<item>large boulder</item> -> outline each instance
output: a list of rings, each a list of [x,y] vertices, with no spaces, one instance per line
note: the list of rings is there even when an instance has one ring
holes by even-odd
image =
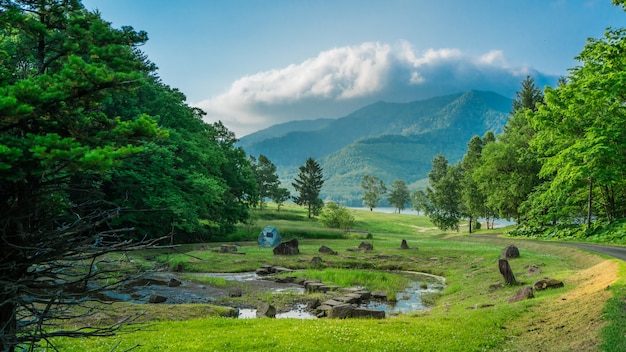
[[[332,308],[328,312],[328,317],[331,318],[343,319],[348,318],[368,318],[381,319],[385,318],[385,312],[383,311],[360,308],[355,307],[349,304],[342,304]]]
[[[276,314],[276,308],[268,303],[264,302],[257,308],[256,315],[258,318],[267,317],[271,318],[275,318]]]
[[[280,244],[273,249],[274,256],[275,255],[295,255],[299,254],[299,247],[298,240],[296,239],[292,239],[292,240],[285,242],[280,243]]]
[[[520,289],[511,297],[507,300],[508,303],[512,303],[521,301],[527,299],[534,298],[533,289],[531,286],[525,286]]]
[[[502,250],[501,255],[501,259],[518,258],[520,255],[519,249],[515,246],[513,245],[509,245]]]

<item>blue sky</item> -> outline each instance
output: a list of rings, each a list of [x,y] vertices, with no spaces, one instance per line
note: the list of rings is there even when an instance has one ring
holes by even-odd
[[[567,69],[576,65],[574,58],[583,48],[588,37],[600,38],[607,27],[626,27],[626,12],[605,0],[352,0],[82,0],[88,10],[99,9],[103,18],[117,27],[127,25],[148,32],[150,40],[142,49],[159,68],[158,74],[166,84],[179,89],[187,96],[189,104],[203,108],[208,122],[220,120],[239,137],[275,124],[297,119],[340,117],[366,104],[381,100],[403,102],[472,89],[493,90],[511,98],[526,75],[531,75],[541,84],[552,84],[556,78],[567,74]]]

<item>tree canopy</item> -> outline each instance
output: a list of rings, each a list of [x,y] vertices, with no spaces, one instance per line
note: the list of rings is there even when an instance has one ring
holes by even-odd
[[[511,113],[503,132],[494,139],[474,137],[468,144],[468,150],[462,162],[462,170],[456,173],[441,156],[435,159],[429,176],[431,187],[427,193],[431,218],[438,225],[451,226],[442,219],[452,219],[451,211],[443,213],[443,209],[455,209],[452,203],[446,206],[445,199],[452,199],[454,188],[447,180],[452,175],[459,175],[462,187],[459,210],[471,219],[479,215],[489,217],[493,211],[500,217],[515,219],[519,226],[511,233],[519,234],[564,233],[576,233],[580,236],[592,235],[594,231],[614,222],[624,222],[626,218],[626,111],[624,105],[626,93],[626,29],[609,28],[602,39],[589,39],[582,51],[576,58],[581,64],[569,70],[570,74],[559,81],[557,87],[546,87],[543,93],[529,76],[524,80],[513,104]]]
[[[105,274],[97,270],[84,273],[63,263],[95,258],[108,251],[123,248],[122,230],[109,227],[112,219],[119,215],[120,207],[107,202],[100,187],[124,160],[145,150],[148,144],[167,135],[149,114],[139,110],[124,117],[105,113],[105,104],[116,95],[135,94],[154,67],[139,54],[136,48],[147,40],[146,34],[126,27],[119,30],[113,29],[96,14],[85,11],[78,1],[3,1],[0,5],[0,55],[3,62],[0,77],[0,250],[2,257],[0,267],[0,320],[2,324],[0,350],[13,350],[18,343],[39,341],[55,334],[51,327],[42,328],[50,319],[63,318],[66,312],[54,308],[72,301],[72,294],[65,288],[71,285],[83,286]]]
[[[407,203],[409,203],[411,199],[411,195],[409,190],[405,182],[401,180],[394,180],[391,186],[391,189],[389,193],[388,200],[391,205],[394,206],[398,213],[405,209]]]
[[[361,186],[364,192],[363,197],[363,204],[367,207],[372,211],[378,204],[382,198],[382,197],[387,191],[385,184],[384,186],[384,181],[375,176],[365,174],[361,181]]]
[[[116,281],[109,272],[96,264],[107,252],[129,250],[141,244],[137,239],[158,239],[167,234],[172,242],[224,238],[238,221],[246,220],[248,207],[256,190],[256,182],[244,151],[235,146],[236,138],[221,123],[209,124],[202,121],[202,112],[186,105],[184,95],[160,82],[155,73],[156,68],[139,49],[147,40],[147,33],[128,27],[115,29],[98,14],[87,11],[78,0],[0,1],[0,213],[0,319],[1,323],[0,350],[12,350],[22,342],[34,343],[58,333],[49,322],[67,317],[68,311],[58,306],[82,304],[96,290],[90,285],[108,277],[112,286]],[[92,329],[93,334],[112,333],[109,329]],[[64,335],[73,336],[73,331],[63,331]],[[95,265],[86,268],[84,261]]]
[[[428,202],[426,213],[434,224],[442,230],[454,230],[458,231],[461,218],[460,185],[462,171],[460,165],[451,166],[443,155],[440,154],[432,160],[433,167],[429,175],[429,182],[430,186],[426,189],[426,194]]]

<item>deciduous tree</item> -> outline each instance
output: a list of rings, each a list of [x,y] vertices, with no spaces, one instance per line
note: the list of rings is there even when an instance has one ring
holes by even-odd
[[[405,209],[406,204],[410,202],[410,193],[408,188],[405,182],[401,180],[394,180],[391,186],[391,189],[388,198],[389,203],[397,209],[398,214]]]
[[[545,162],[541,169],[541,175],[549,180],[549,184],[536,199],[535,205],[545,207],[545,215],[562,222],[585,218],[589,227],[593,216],[609,221],[626,217],[626,131],[626,109],[624,105],[626,94],[626,29],[608,29],[603,39],[590,39],[577,59],[581,64],[571,70],[566,83],[546,90],[546,104],[533,116],[540,132],[534,143],[535,149],[541,151]]]
[[[254,172],[256,177],[259,202],[259,208],[263,210],[266,197],[267,198],[271,198],[272,194],[278,187],[280,183],[276,167],[264,154],[260,154],[258,159],[251,158],[254,165]]]
[[[521,205],[541,182],[538,173],[541,166],[538,156],[529,146],[536,132],[530,120],[530,116],[543,103],[543,96],[535,85],[531,77],[527,77],[522,83],[521,89],[513,103],[513,110],[503,132],[495,142],[486,144],[482,150],[480,166],[474,170],[473,177],[482,193],[486,196],[486,203],[489,208],[497,212],[500,217],[509,219],[513,218],[519,223],[522,219]]]
[[[411,208],[416,211],[419,215],[420,212],[425,212],[428,208],[428,200],[426,194],[423,190],[415,190],[411,195]]]
[[[367,207],[372,211],[378,204],[387,190],[382,180],[375,176],[369,175],[364,175],[361,181],[361,186],[364,191],[363,200],[363,204]]]
[[[287,188],[281,187],[275,187],[271,192],[270,198],[276,203],[277,207],[277,211],[280,211],[280,209],[284,203],[286,201],[289,199],[291,195],[289,190]]]
[[[429,205],[428,204],[427,214],[433,223],[442,230],[458,230],[460,221],[462,216],[461,205],[460,183],[462,175],[462,170],[460,165],[450,166],[447,160],[442,154],[438,154],[433,160],[433,165],[432,169],[429,173],[429,186],[426,191]]]

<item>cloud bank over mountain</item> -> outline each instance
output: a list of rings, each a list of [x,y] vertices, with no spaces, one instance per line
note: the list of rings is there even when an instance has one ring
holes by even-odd
[[[322,52],[316,57],[283,68],[266,71],[243,77],[232,83],[228,91],[196,104],[207,113],[205,120],[209,122],[220,120],[239,137],[276,124],[293,120],[340,117],[367,104],[377,101],[405,102],[474,89],[493,91],[512,98],[526,75],[531,75],[539,86],[553,85],[557,78],[543,75],[529,67],[510,67],[502,51],[494,50],[479,56],[472,56],[455,49],[430,49],[418,52],[409,42],[403,41],[393,45],[375,42],[368,42],[353,46],[340,47]]]

